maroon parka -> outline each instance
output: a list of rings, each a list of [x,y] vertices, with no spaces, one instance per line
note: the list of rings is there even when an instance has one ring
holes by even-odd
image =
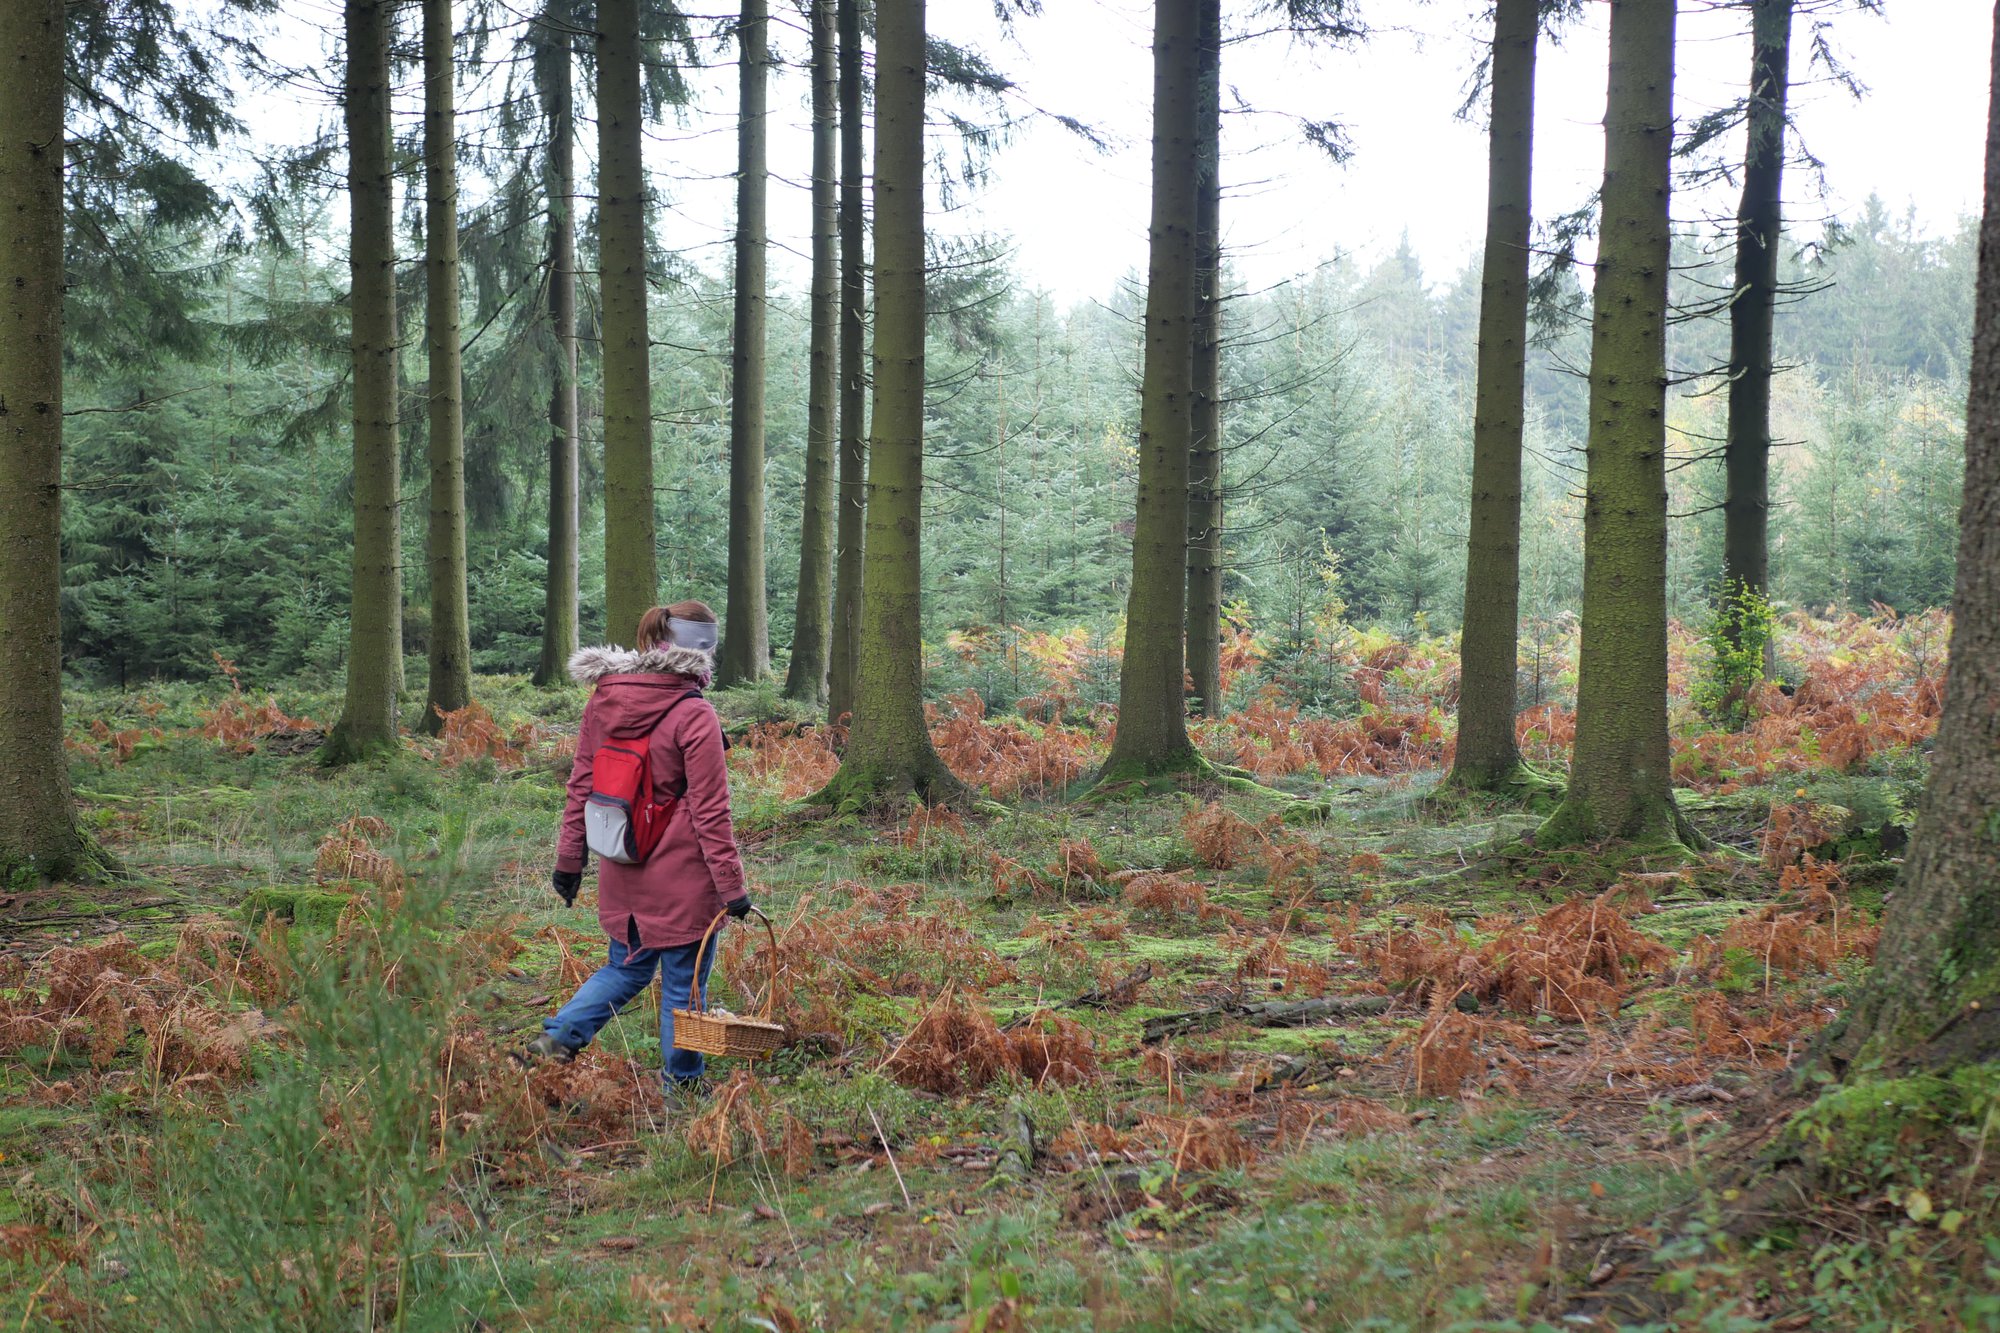
[[[724,903],[744,895],[744,875],[733,832],[723,736],[719,718],[706,699],[676,700],[699,688],[711,659],[697,650],[668,647],[639,652],[617,648],[591,648],[577,653],[569,663],[572,678],[595,687],[585,708],[561,826],[556,869],[581,872],[587,860],[584,806],[591,789],[594,756],[605,740],[650,737],[649,758],[656,795],[684,793],[661,840],[643,864],[625,864],[598,858],[599,919],[609,938],[627,943],[634,925],[643,947],[672,947],[696,942]]]

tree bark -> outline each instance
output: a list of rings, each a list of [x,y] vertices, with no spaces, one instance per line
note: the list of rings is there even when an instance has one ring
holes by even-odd
[[[1517,777],[1520,761],[1515,729],[1518,652],[1519,560],[1525,366],[1527,332],[1535,64],[1541,0],[1497,0],[1492,46],[1487,223],[1482,279],[1467,570],[1461,642],[1461,678],[1456,747],[1450,784],[1466,789],[1493,790]]]
[[[6,265],[5,299],[0,304],[0,668],[7,684],[0,692],[0,883],[20,875],[42,878],[77,872],[84,847],[77,828],[63,743],[60,628],[61,549],[60,540],[64,246],[63,194],[65,29],[63,0],[21,0],[0,7],[0,50],[8,64],[0,84],[0,261]]]
[[[837,255],[837,63],[833,0],[811,0],[813,94],[812,256],[807,438],[799,571],[786,693],[791,698],[816,705],[826,698],[834,551],[834,502],[836,346],[839,299]]]
[[[327,762],[348,762],[397,745],[397,690],[401,675],[400,437],[398,407],[399,338],[395,286],[394,199],[390,67],[392,0],[349,0],[346,9],[347,66],[345,118],[349,149],[352,394],[353,418],[354,532],[348,673],[344,707],[322,753]]]
[[[1731,345],[1725,455],[1724,589],[1728,595],[1747,591],[1768,596],[1768,544],[1770,421],[1774,319],[1782,222],[1782,191],[1793,0],[1755,0],[1753,11],[1753,52],[1743,187],[1737,225],[1734,296],[1730,311]],[[1733,640],[1740,627],[1732,617],[1727,625]]]
[[[428,452],[430,473],[428,559],[431,606],[428,697],[421,730],[434,735],[442,728],[442,715],[466,707],[471,701],[471,678],[464,485],[463,407],[454,89],[453,0],[423,0],[423,61],[425,77],[424,143],[426,190],[426,321],[428,372]]]
[[[639,0],[599,0],[598,21],[599,231],[604,417],[604,462],[607,637],[616,642],[635,634],[641,616],[656,604],[658,590],[646,250]]]
[[[1200,0],[1198,143],[1201,158],[1195,220],[1195,313],[1193,331],[1193,409],[1187,525],[1186,654],[1194,711],[1213,718],[1223,712],[1220,666],[1223,506],[1220,365],[1221,344],[1220,145],[1220,80],[1221,34],[1220,0]]]
[[[716,672],[718,686],[754,681],[770,664],[765,551],[765,431],[767,170],[766,106],[768,23],[766,0],[742,0],[738,27],[739,63],[739,107],[734,319],[732,342],[731,467],[727,578],[728,601]]]
[[[1139,467],[1132,577],[1128,598],[1117,732],[1099,782],[1189,769],[1200,763],[1186,731],[1184,675],[1185,556],[1193,391],[1194,231],[1198,190],[1199,125],[1197,88],[1200,65],[1199,0],[1155,0],[1151,226],[1139,437]]]
[[[863,191],[862,54],[858,0],[836,0],[840,137],[839,237],[840,249],[838,438],[835,597],[829,659],[828,717],[837,724],[853,710],[860,614],[866,491],[865,217]]]
[[[542,649],[534,680],[542,687],[567,682],[567,660],[579,647],[579,423],[573,71],[573,15],[567,0],[550,0],[543,10],[544,33],[537,49],[537,75],[549,133],[546,168],[549,209],[549,311],[556,350],[549,410],[548,544]]]
[[[926,305],[923,191],[926,57],[924,0],[878,0],[874,212],[877,314],[873,347],[874,397],[868,464],[864,581],[852,728],[841,768],[820,799],[844,806],[897,803],[912,793],[932,803],[961,800],[966,793],[936,753],[925,726],[922,697],[921,543]]]
[[[1673,803],[1667,721],[1665,399],[1664,345],[1670,234],[1669,214],[1676,5],[1655,0],[1612,0],[1605,171],[1593,307],[1577,733],[1566,800],[1536,835],[1542,845],[1613,838],[1664,844],[1690,836]]]
[[[1952,633],[1941,722],[1908,859],[1886,912],[1873,976],[1839,1045],[1865,1069],[1884,1062],[1940,1067],[2000,1058],[2000,711],[2000,460],[2000,6],[1996,6],[1989,119],[1966,434],[1966,466],[1960,521]]]

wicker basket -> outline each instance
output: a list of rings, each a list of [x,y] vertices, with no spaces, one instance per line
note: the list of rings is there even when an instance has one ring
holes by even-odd
[[[719,912],[709,926],[698,948],[687,1007],[672,1010],[674,1047],[707,1055],[753,1058],[771,1054],[783,1042],[784,1025],[770,1021],[777,981],[777,952],[774,932],[769,918],[759,910],[751,908],[764,923],[771,946],[772,978],[757,1019],[709,1012],[701,989],[702,959],[727,912]]]

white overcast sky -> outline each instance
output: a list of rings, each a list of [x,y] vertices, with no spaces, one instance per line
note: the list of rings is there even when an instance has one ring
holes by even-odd
[[[1246,279],[1263,283],[1309,268],[1341,250],[1374,259],[1407,232],[1430,277],[1444,280],[1477,253],[1484,221],[1486,170],[1483,111],[1471,122],[1453,118],[1486,34],[1468,0],[1436,0],[1423,5],[1372,0],[1363,13],[1384,27],[1364,48],[1349,52],[1314,52],[1284,38],[1264,38],[1226,51],[1224,81],[1254,107],[1346,123],[1356,154],[1344,168],[1299,143],[1295,123],[1277,115],[1234,115],[1225,120],[1225,185],[1241,187],[1225,204],[1225,239]],[[1873,190],[1898,210],[1913,204],[1921,226],[1942,230],[1979,205],[1993,7],[1984,0],[1887,0],[1888,17],[1844,14],[1833,33],[1870,93],[1858,103],[1808,70],[1803,19],[1794,40],[1795,103],[1806,145],[1825,162],[1830,197],[1822,201],[1803,170],[1787,181],[1792,218],[1851,213]],[[1065,296],[1103,295],[1107,277],[1142,263],[1146,217],[1149,6],[1141,0],[1051,0],[1045,17],[1020,27],[1023,81],[1041,101],[1104,123],[1122,134],[1126,147],[1109,159],[1091,156],[1049,127],[1037,129],[1000,163],[987,207],[993,226],[1016,237],[1022,270]],[[1608,4],[1599,2],[1538,61],[1534,193],[1538,218],[1575,208],[1598,185],[1602,171]],[[1746,15],[1682,2],[1675,110],[1683,120],[1739,98],[1749,75]],[[1681,217],[1735,208],[1726,195],[1677,203]],[[976,0],[956,0],[942,8],[980,8]],[[1740,155],[1740,131],[1725,146]]]
[[[1225,55],[1226,98],[1252,108],[1224,118],[1225,240],[1241,278],[1260,286],[1348,253],[1372,261],[1408,235],[1430,278],[1443,282],[1475,255],[1483,222],[1485,174],[1484,114],[1464,122],[1453,117],[1485,36],[1477,0],[1362,0],[1375,35],[1356,50],[1319,50],[1273,34],[1230,45]],[[1151,5],[1148,0],[1044,0],[1043,13],[1000,32],[989,0],[930,0],[930,31],[983,51],[1020,85],[1022,100],[1088,121],[1113,142],[1101,153],[1046,119],[1023,126],[995,159],[989,181],[938,226],[1009,237],[1020,279],[1067,303],[1109,296],[1122,276],[1143,270],[1148,207]],[[1799,226],[1826,215],[1850,216],[1871,191],[1936,233],[1978,209],[1993,11],[1987,0],[1886,0],[1887,17],[1852,12],[1837,17],[1834,40],[1869,92],[1859,103],[1807,66],[1807,19],[1796,25],[1793,100],[1806,145],[1825,162],[1829,194],[1822,200],[1804,170],[1789,173],[1787,214]],[[697,100],[680,124],[655,127],[646,151],[663,188],[662,241],[717,274],[726,267],[733,216],[734,66],[725,63],[696,75]],[[1542,48],[1537,85],[1535,208],[1543,218],[1579,205],[1601,177],[1608,3],[1590,0],[1583,20]],[[807,79],[797,68],[782,70],[771,91],[772,271],[777,283],[801,283],[808,217]],[[1685,119],[1740,97],[1750,63],[1745,14],[1700,0],[1681,0],[1676,113]],[[337,113],[284,90],[253,94],[245,104],[257,142],[296,142]],[[273,23],[274,49],[335,57],[339,6],[329,0],[294,0]],[[1300,141],[1298,118],[1343,122],[1356,154],[1340,168]],[[773,0],[777,44],[795,61],[805,54],[794,0]],[[1733,209],[1727,192],[1676,203],[1683,218]],[[1244,26],[1245,0],[1224,0],[1234,26]],[[415,115],[417,83],[410,79],[399,110]],[[734,56],[708,41],[703,50],[722,63]],[[729,0],[692,7],[728,13]],[[1740,130],[1725,147],[1740,154]]]

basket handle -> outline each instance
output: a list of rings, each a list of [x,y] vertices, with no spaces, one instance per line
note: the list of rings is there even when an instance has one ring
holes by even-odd
[[[726,908],[717,913],[705,931],[696,954],[687,1007],[690,1013],[706,1012],[706,1001],[701,989],[702,975],[702,959],[716,931],[728,914]],[[749,910],[762,920],[770,943],[771,979],[758,1021],[766,1022],[770,1020],[777,982],[778,956],[774,930],[770,918],[753,905]]]

